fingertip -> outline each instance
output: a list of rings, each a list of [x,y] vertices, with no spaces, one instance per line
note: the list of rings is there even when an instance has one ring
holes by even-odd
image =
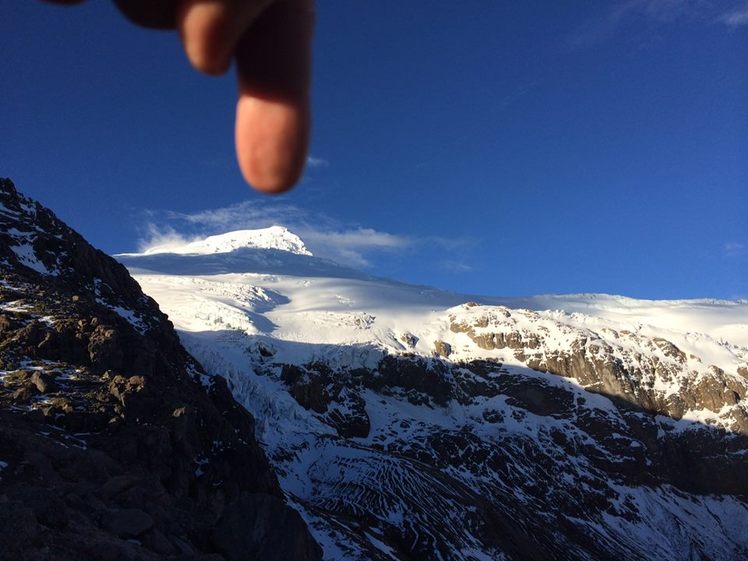
[[[267,195],[280,195],[289,192],[294,188],[301,175],[293,176],[286,175],[280,176],[269,176],[266,174],[259,174],[253,172],[251,168],[247,169],[242,168],[242,173],[244,178],[248,185],[257,191]]]
[[[303,174],[310,132],[309,85],[311,41],[314,16],[311,0],[279,0],[271,4],[254,23],[250,31],[244,34],[237,44],[236,65],[240,91],[236,123],[236,143],[238,160],[244,177],[257,190],[267,193],[281,193],[290,190]]]
[[[188,49],[185,44],[185,51],[192,67],[202,73],[211,76],[220,76],[225,74],[228,70],[230,66],[230,58],[221,59],[206,55],[204,50],[198,49]]]
[[[192,66],[199,71],[209,75],[223,75],[228,69],[231,62],[231,51],[226,41],[227,11],[221,4],[213,2],[188,2],[183,3],[177,17],[179,30],[186,55]]]
[[[240,156],[239,163],[240,169],[244,178],[248,185],[257,191],[270,195],[279,195],[287,192],[293,189],[298,182],[303,171],[303,166],[292,170],[286,169],[268,169],[264,160],[260,159],[253,160],[249,159],[242,160]]]
[[[256,190],[269,194],[278,194],[289,191],[298,181],[302,175],[306,158],[309,133],[309,113],[306,101],[295,102],[286,100],[264,99],[247,95],[241,95],[237,106],[236,129],[236,144],[238,163],[245,180]]]

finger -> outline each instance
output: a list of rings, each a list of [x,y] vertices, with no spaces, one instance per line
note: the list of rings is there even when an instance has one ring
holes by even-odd
[[[158,29],[173,29],[176,25],[176,17],[179,0],[114,0],[114,2],[121,12],[129,19],[135,23],[144,27]]]
[[[289,190],[298,180],[304,168],[309,137],[309,95],[310,57],[313,22],[313,0],[280,0],[269,7],[243,36],[237,47],[236,56],[239,85],[235,135],[238,161],[245,179],[258,190],[270,193],[278,193]]]
[[[179,10],[177,23],[188,59],[196,69],[209,74],[223,74],[228,68],[237,43],[245,30],[248,29],[269,2],[265,0],[184,0]]]

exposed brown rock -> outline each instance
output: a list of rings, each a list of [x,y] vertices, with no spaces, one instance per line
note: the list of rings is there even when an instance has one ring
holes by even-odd
[[[438,340],[434,342],[434,350],[435,354],[444,358],[448,358],[452,352],[451,345],[443,341]]]
[[[449,328],[454,332],[467,334],[478,347],[488,350],[507,349],[513,351],[514,357],[536,370],[576,379],[589,390],[613,396],[643,409],[678,419],[688,410],[707,409],[717,413],[724,407],[740,403],[748,392],[748,383],[741,382],[718,368],[712,366],[706,375],[681,376],[689,357],[671,342],[659,337],[648,339],[630,332],[621,331],[614,336],[631,338],[643,349],[651,352],[638,353],[627,361],[618,360],[611,345],[592,332],[578,333],[568,347],[558,350],[548,347],[543,339],[541,329],[529,333],[514,327],[511,312],[502,308],[491,308],[469,320],[453,318]],[[646,383],[656,378],[674,384],[681,384],[676,395],[666,396]],[[742,424],[740,413],[736,413],[736,429]],[[672,362],[660,361],[658,353],[663,355]],[[526,311],[526,315],[532,318],[533,312]]]

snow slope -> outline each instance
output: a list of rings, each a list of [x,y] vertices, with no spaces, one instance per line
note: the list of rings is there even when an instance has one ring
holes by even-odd
[[[744,461],[746,450],[741,439],[748,426],[746,400],[748,353],[748,302],[711,300],[647,301],[607,295],[545,295],[522,298],[475,297],[376,278],[311,256],[297,236],[280,227],[263,230],[236,232],[138,254],[117,256],[173,321],[185,345],[211,373],[226,376],[236,396],[257,418],[257,430],[290,501],[302,511],[325,550],[325,559],[525,559],[527,538],[561,527],[544,548],[563,543],[569,559],[600,559],[626,551],[632,559],[734,558],[748,552],[748,536],[739,528],[748,522],[748,511],[726,483],[705,494],[697,490],[711,484],[679,473],[667,457],[666,439],[697,438],[732,442],[723,465]],[[495,521],[496,513],[524,520],[518,527]],[[594,548],[576,534],[596,535]],[[551,477],[538,457],[556,466]],[[607,507],[588,505],[595,496]],[[619,398],[637,409],[621,408]],[[494,497],[489,507],[481,497]]]
[[[204,325],[195,310],[216,306],[250,333],[272,336],[276,340],[339,345],[353,343],[376,342],[397,351],[404,347],[396,338],[404,332],[420,333],[415,351],[428,355],[433,351],[433,340],[456,342],[457,358],[484,356],[485,352],[459,345],[445,321],[448,308],[467,302],[535,311],[560,323],[596,330],[604,328],[630,331],[644,335],[663,336],[685,351],[706,358],[706,362],[733,371],[742,362],[730,346],[748,347],[748,301],[704,300],[651,301],[601,294],[543,295],[520,298],[483,297],[459,294],[372,277],[311,256],[299,238],[284,228],[274,227],[265,230],[233,232],[166,249],[152,249],[142,254],[123,254],[117,257],[129,267],[150,295],[164,307],[180,330],[215,330],[217,324]],[[268,248],[295,247],[284,251],[253,251],[257,247],[244,242],[261,238]],[[274,232],[280,235],[277,243],[266,237]],[[261,291],[264,295],[249,295],[246,291]],[[286,244],[289,239],[298,239],[298,244]]]

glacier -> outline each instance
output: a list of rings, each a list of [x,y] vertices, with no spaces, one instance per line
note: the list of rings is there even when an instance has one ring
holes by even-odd
[[[173,322],[183,343],[211,376],[225,376],[236,399],[256,417],[256,433],[276,471],[288,501],[302,513],[328,561],[349,560],[638,559],[748,559],[746,458],[748,421],[748,301],[708,300],[649,301],[602,294],[550,295],[510,298],[465,295],[379,278],[312,255],[299,237],[281,226],[257,231],[243,230],[116,256]]]

